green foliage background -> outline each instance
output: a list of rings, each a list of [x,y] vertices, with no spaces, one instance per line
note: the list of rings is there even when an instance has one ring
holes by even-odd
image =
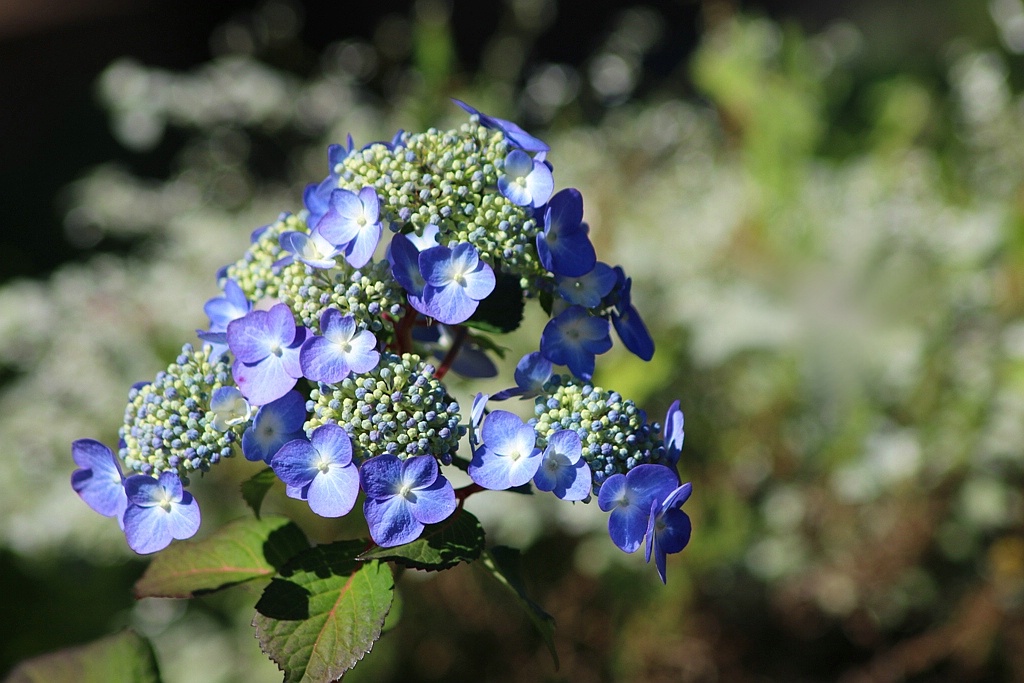
[[[478,73],[463,72],[455,56],[450,15],[442,3],[424,3],[402,24],[408,52],[383,42],[340,42],[307,74],[274,66],[295,44],[295,35],[269,35],[189,73],[171,73],[124,61],[109,66],[97,87],[124,144],[142,151],[168,129],[186,138],[171,176],[154,182],[112,166],[96,168],[70,189],[69,226],[84,225],[130,244],[128,256],[100,255],[39,281],[13,281],[0,288],[0,457],[0,572],[5,618],[0,626],[0,673],[29,656],[99,638],[128,625],[152,640],[165,681],[271,681],[281,675],[259,652],[249,624],[258,590],[248,587],[187,602],[131,599],[130,586],[146,566],[125,549],[115,524],[95,517],[69,490],[69,441],[89,435],[113,444],[127,386],[158,371],[201,320],[201,305],[214,291],[211,273],[242,250],[249,230],[299,206],[302,185],[323,175],[324,145],[351,132],[359,143],[461,119],[449,96],[520,122],[552,144],[556,182],[582,190],[599,255],[634,275],[635,299],[658,343],[657,357],[647,364],[618,351],[599,359],[597,379],[658,416],[679,397],[688,427],[680,473],[694,484],[692,545],[669,562],[667,587],[639,557],[621,555],[608,541],[596,510],[508,494],[482,494],[471,501],[491,540],[523,547],[523,577],[532,598],[555,617],[560,670],[513,599],[467,564],[441,573],[400,572],[401,618],[345,680],[643,681],[1024,680],[1024,98],[1014,21],[1024,21],[1024,7],[1007,3],[941,3],[941,15],[896,13],[909,44],[926,43],[928,51],[908,52],[885,9],[807,30],[738,12],[726,3],[704,3],[700,46],[670,71],[645,72],[645,58],[659,43],[656,14],[626,11],[581,67],[482,60]],[[244,513],[238,482],[254,473],[238,461],[224,464],[197,485],[207,531]],[[544,27],[527,3],[512,3],[487,49],[525,55]],[[277,493],[265,507],[296,516],[312,541],[327,540],[354,523],[317,520]],[[536,342],[541,317],[528,311],[505,368]],[[268,146],[278,166],[260,170]]]

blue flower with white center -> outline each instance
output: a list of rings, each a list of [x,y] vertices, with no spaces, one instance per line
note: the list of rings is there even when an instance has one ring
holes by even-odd
[[[515,123],[507,120],[487,115],[464,102],[453,98],[453,102],[470,114],[478,117],[480,125],[493,130],[501,131],[513,145],[527,152],[545,152],[551,149],[548,145],[525,131]]]
[[[498,188],[500,193],[516,205],[537,208],[544,205],[551,196],[554,186],[553,176],[551,170],[546,163],[533,158],[525,152],[518,149],[511,151],[504,159],[503,174],[498,177]]]
[[[364,266],[370,260],[382,234],[382,224],[380,220],[380,201],[373,187],[368,186],[361,189],[358,194],[341,188],[333,190],[330,197],[330,207],[326,214],[315,224],[315,229],[332,244],[342,250],[348,263],[357,268]]]
[[[670,465],[674,466],[679,460],[684,439],[684,416],[679,407],[681,402],[677,400],[669,407],[666,415],[664,427],[664,439],[666,452],[666,456]]]
[[[553,363],[567,366],[573,374],[582,379],[589,380],[594,372],[595,364],[595,355],[608,351],[612,346],[607,319],[591,316],[584,307],[573,305],[549,321],[542,332],[540,343],[540,354]]]
[[[242,450],[246,459],[252,461],[263,461],[269,464],[272,458],[281,447],[289,441],[306,437],[303,428],[307,416],[305,400],[298,391],[290,391],[282,397],[259,408],[251,425],[242,436]]]
[[[457,500],[450,482],[441,474],[436,459],[430,456],[414,456],[403,461],[395,456],[384,454],[365,461],[360,468],[361,485],[366,494],[363,510],[372,539],[381,547],[392,547],[411,542],[420,536],[425,525],[438,523],[449,517],[457,508]]]
[[[666,574],[666,555],[681,552],[689,542],[692,530],[692,524],[688,515],[680,509],[692,493],[692,484],[687,482],[669,493],[661,503],[654,501],[649,517],[646,533],[646,561],[649,562],[653,551],[658,572],[663,583],[667,583]]]
[[[574,277],[555,274],[556,291],[563,299],[571,304],[582,306],[589,309],[597,308],[601,302],[612,290],[617,282],[617,278],[613,269],[606,264],[597,262],[591,271],[583,275]]]
[[[458,324],[468,319],[476,310],[480,301],[487,297],[495,288],[496,280],[492,268],[480,259],[477,250],[470,243],[459,243],[452,250],[445,246],[437,246],[420,253],[418,259],[419,267],[424,279],[423,300],[426,310],[422,312],[445,324]]]
[[[540,352],[535,351],[524,356],[517,364],[514,375],[517,386],[497,392],[494,396],[494,400],[506,400],[517,395],[524,399],[536,396],[542,392],[544,385],[550,378],[552,374],[552,362],[542,356]]]
[[[71,480],[72,487],[90,508],[102,515],[116,518],[123,524],[122,516],[127,506],[127,501],[120,464],[112,450],[100,442],[90,439],[79,439],[72,443],[72,458],[79,468],[72,473]]]
[[[567,188],[560,191],[552,197],[545,210],[543,231],[537,235],[536,242],[539,259],[546,269],[557,275],[572,277],[580,277],[594,270],[596,263],[596,253],[588,235],[589,229],[583,221],[583,202],[582,195],[576,188]]]
[[[586,461],[582,459],[582,440],[573,430],[560,430],[551,436],[541,458],[540,465],[533,479],[534,484],[540,491],[551,491],[560,499],[572,501],[584,500],[590,495],[592,484],[591,470]]]
[[[253,405],[265,405],[285,395],[302,375],[299,357],[300,349],[306,338],[306,328],[296,326],[292,311],[284,304],[277,304],[268,311],[255,310],[229,324],[227,332],[228,345],[236,359],[232,367],[232,374],[236,383],[243,394]]]
[[[340,256],[342,252],[323,236],[318,229],[308,234],[296,231],[283,232],[279,238],[282,249],[290,254],[293,259],[317,269],[325,269],[334,268],[337,264],[336,256]],[[281,266],[287,265],[287,258],[277,262]]]
[[[628,349],[643,360],[648,361],[654,356],[654,342],[639,314],[631,302],[631,278],[625,278],[618,292],[618,301],[616,305],[616,311],[612,313],[612,322],[619,337]]]
[[[124,530],[128,544],[136,553],[146,554],[162,550],[174,539],[188,539],[199,529],[201,518],[198,504],[190,493],[184,490],[180,479],[176,473],[167,470],[155,478],[145,475],[135,475],[125,479],[125,488],[128,504],[124,514]]]
[[[331,308],[326,310],[322,315],[320,321],[321,336],[310,337],[304,343],[300,352],[300,360],[303,376],[310,380],[332,384],[340,381],[352,372],[361,373],[367,372],[375,367],[379,361],[380,355],[376,349],[377,339],[369,330],[358,330],[355,318],[351,315],[345,315],[339,310]]]
[[[474,451],[467,473],[479,485],[492,490],[503,490],[524,484],[533,478],[541,464],[541,451],[536,446],[536,434],[533,427],[527,425],[517,416],[507,411],[498,410],[488,414],[481,431],[482,445]]]
[[[272,458],[270,464],[277,476],[288,485],[288,496],[307,501],[313,512],[324,517],[339,517],[345,515],[353,508],[359,489],[359,471],[353,461],[351,439],[343,429],[335,424],[325,424],[314,430],[308,440],[303,438],[292,440],[283,445]]]
[[[221,432],[227,432],[233,427],[248,422],[252,412],[250,404],[236,387],[224,386],[214,390],[211,396],[210,408],[214,416],[211,424],[214,429]]]
[[[614,544],[627,553],[635,552],[644,540],[652,512],[652,506],[661,504],[679,484],[677,474],[666,466],[654,464],[641,464],[625,474],[614,474],[603,483],[598,493],[598,503],[601,510],[610,513],[608,527],[610,536]]]

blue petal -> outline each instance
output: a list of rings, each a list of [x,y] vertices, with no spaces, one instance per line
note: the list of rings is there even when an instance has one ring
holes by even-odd
[[[392,547],[404,544],[415,540],[422,532],[424,525],[413,516],[409,503],[401,495],[388,498],[380,499],[368,497],[364,503],[364,515],[368,523],[370,534],[375,543],[382,547]]]
[[[402,461],[394,455],[380,455],[364,461],[360,467],[361,485],[368,498],[383,499],[395,496],[401,486],[402,468]]]
[[[300,353],[300,363],[303,377],[313,381],[333,384],[339,382],[350,374],[351,369],[345,356],[339,352],[338,346],[322,336],[313,336],[305,342]]]
[[[439,475],[439,470],[437,462],[432,456],[413,456],[405,460],[402,465],[401,481],[403,486],[412,489],[425,489],[435,482]]]
[[[654,354],[654,342],[651,336],[635,308],[631,306],[620,315],[612,315],[613,326],[626,348],[645,361],[651,360]]]
[[[426,306],[428,315],[445,324],[459,324],[471,317],[478,307],[479,302],[469,297],[463,288],[456,284],[440,288],[427,284],[424,288],[424,295],[423,300]]]
[[[415,490],[415,499],[411,507],[411,512],[416,519],[423,524],[436,524],[446,519],[457,509],[457,500],[452,485],[440,472],[433,483],[428,487]]]
[[[74,490],[93,510],[105,516],[120,518],[128,504],[123,484],[123,479],[118,462],[111,449],[99,442],[91,439],[80,439],[72,443],[72,453],[74,461],[80,468],[72,474],[71,482]]]
[[[325,517],[340,517],[351,511],[358,495],[359,489],[359,471],[351,461],[347,464],[332,464],[326,472],[319,472],[306,489],[306,498],[311,510],[318,515]]]
[[[677,399],[669,408],[666,415],[664,429],[664,438],[667,455],[671,464],[674,465],[679,461],[684,440],[684,416],[679,407],[681,402]]]
[[[346,260],[354,267],[359,268],[369,262],[379,242],[382,232],[382,224],[377,222],[361,228],[345,248],[344,252]]]
[[[297,377],[293,377],[286,367],[282,360],[274,356],[269,356],[262,362],[250,364],[237,360],[232,364],[232,374],[236,384],[250,403],[257,406],[264,405],[282,397],[286,394],[296,385]]]
[[[410,239],[400,233],[392,238],[388,252],[388,260],[392,267],[392,274],[402,287],[411,294],[421,296],[425,282],[420,270],[418,259],[420,253]]]
[[[304,439],[296,439],[283,444],[271,460],[270,464],[277,476],[289,486],[298,487],[303,487],[311,483],[320,471],[317,466],[318,456],[317,449],[308,441]]]

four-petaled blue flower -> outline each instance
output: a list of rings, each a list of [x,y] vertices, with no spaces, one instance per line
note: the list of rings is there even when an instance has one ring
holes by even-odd
[[[482,445],[474,451],[468,470],[469,476],[479,485],[492,490],[503,490],[524,484],[532,479],[540,466],[542,453],[536,446],[536,434],[534,428],[526,424],[517,416],[507,411],[497,410],[488,415],[481,431]]]
[[[606,264],[597,262],[591,271],[583,275],[575,277],[556,274],[555,279],[557,292],[567,302],[590,309],[600,306],[601,302],[613,289],[617,281],[617,277],[613,269]]]
[[[661,580],[666,584],[666,555],[681,552],[687,545],[691,537],[692,525],[690,518],[681,508],[691,494],[692,486],[688,481],[671,492],[660,505],[656,500],[652,505],[646,532],[646,561],[649,562],[653,551],[656,565]]]
[[[279,239],[282,249],[291,254],[293,259],[317,269],[325,269],[334,268],[337,263],[336,256],[340,255],[341,251],[321,234],[319,230],[315,229],[309,234],[297,231],[290,231],[282,233]],[[283,261],[278,261],[278,265],[286,265]]]
[[[592,474],[588,463],[582,459],[582,442],[577,433],[571,430],[559,430],[551,436],[541,458],[540,465],[533,479],[534,484],[540,491],[551,491],[560,499],[572,501],[584,500],[590,495],[592,484]]]
[[[586,380],[591,379],[595,366],[595,355],[608,351],[612,345],[606,318],[591,316],[584,307],[573,305],[549,321],[543,330],[540,343],[540,353],[553,363],[567,366],[574,375]]]
[[[419,267],[425,282],[423,292],[424,313],[445,324],[457,324],[465,321],[475,312],[480,301],[488,296],[495,288],[496,280],[492,268],[480,258],[476,248],[468,243],[459,243],[452,250],[445,246],[433,247],[420,253],[418,259]]]
[[[377,339],[369,330],[358,331],[354,316],[346,315],[336,309],[330,308],[323,312],[320,320],[321,336],[314,336],[306,340],[300,352],[300,364],[304,377],[317,382],[336,383],[348,376],[351,372],[360,373],[368,372],[378,364],[380,355],[376,348]]]
[[[146,554],[162,550],[174,539],[188,539],[199,529],[201,518],[198,504],[189,492],[185,491],[177,474],[166,470],[156,478],[145,475],[134,475],[127,478],[124,483],[128,504],[124,514],[124,530],[128,544],[137,553]]]
[[[373,541],[383,547],[392,547],[413,541],[421,534],[425,525],[441,522],[452,514],[457,506],[456,496],[450,483],[440,472],[436,459],[428,455],[411,457],[403,461],[393,455],[380,455],[364,462],[360,469],[362,487],[366,494],[364,513]]]
[[[306,327],[296,326],[292,311],[284,304],[277,304],[268,311],[255,310],[228,325],[227,336],[228,345],[236,359],[232,367],[232,373],[236,383],[243,394],[253,405],[264,405],[278,399],[292,389],[302,374],[299,358],[300,349],[306,338]]]
[[[547,164],[531,157],[524,151],[515,149],[508,154],[504,161],[503,174],[498,177],[498,188],[501,194],[517,205],[537,208],[544,205],[551,196],[554,186],[553,174]]]
[[[214,345],[221,352],[226,349],[227,342],[226,335],[227,326],[233,321],[244,316],[252,310],[252,304],[247,298],[240,286],[234,280],[228,279],[224,283],[224,296],[212,298],[204,304],[204,310],[210,321],[210,329],[206,331],[197,331],[199,338]]]
[[[359,491],[359,472],[352,459],[352,442],[345,430],[335,424],[324,424],[313,431],[309,441],[303,438],[290,441],[280,448],[271,460],[270,465],[279,478],[288,485],[288,495],[307,501],[313,512],[324,517],[341,517],[352,509]]]
[[[307,416],[304,397],[298,391],[289,391],[282,397],[259,408],[251,426],[243,433],[242,442],[243,453],[246,459],[252,461],[263,461],[269,464],[272,458],[281,447],[289,441],[304,437],[303,426]]]
[[[582,195],[576,188],[566,188],[557,193],[549,202],[545,211],[543,231],[537,234],[536,242],[539,259],[544,267],[557,275],[576,277],[585,275],[594,269],[596,264],[596,253],[589,237],[589,229],[583,221],[583,202]]]
[[[343,251],[346,259],[352,266],[359,268],[369,262],[382,234],[382,224],[380,220],[380,202],[374,188],[368,186],[361,189],[358,194],[344,189],[336,189],[331,192],[329,209],[314,227],[328,241]]]
[[[72,447],[73,460],[79,468],[73,472],[71,479],[72,487],[89,507],[100,514],[109,517],[116,517],[122,525],[122,517],[127,505],[127,500],[124,488],[123,477],[118,460],[111,449],[103,444],[92,439],[80,439],[73,442]]]
[[[252,411],[251,406],[236,387],[224,386],[215,390],[211,396],[210,409],[214,416],[212,427],[218,431],[225,432],[232,427],[248,422]]]
[[[601,510],[611,513],[608,526],[610,536],[614,544],[627,553],[635,552],[640,546],[646,535],[653,505],[660,505],[679,484],[677,474],[668,467],[656,464],[640,464],[625,474],[617,473],[605,480],[598,493],[598,503]]]

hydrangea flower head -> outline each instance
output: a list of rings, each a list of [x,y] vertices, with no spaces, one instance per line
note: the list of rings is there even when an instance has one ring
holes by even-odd
[[[364,512],[373,541],[383,547],[392,547],[413,541],[421,534],[425,525],[441,522],[452,514],[457,506],[456,496],[450,482],[441,474],[436,460],[429,456],[415,456],[403,461],[391,455],[381,455],[364,462],[360,469],[362,487],[366,494]]]
[[[339,425],[325,424],[313,431],[309,440],[301,439],[292,440],[283,445],[272,458],[270,465],[279,478],[287,484],[289,495],[306,500],[314,513],[324,517],[340,517],[352,510],[359,490],[359,472],[352,459],[352,444],[348,435]]]
[[[236,359],[232,367],[232,375],[243,394],[253,405],[264,405],[281,397],[294,387],[298,378],[303,376],[298,354],[306,336],[306,328],[296,326],[292,311],[284,304],[277,304],[268,311],[254,310],[244,317],[230,323],[227,330],[228,345]]]
[[[92,439],[79,439],[72,443],[72,454],[74,462],[79,468],[72,474],[71,483],[74,490],[93,510],[106,517],[116,517],[120,521],[126,507],[127,502],[120,465],[112,450],[103,444]]]
[[[146,475],[134,475],[125,479],[125,488],[128,504],[124,514],[124,530],[128,544],[137,553],[146,554],[162,550],[174,539],[188,539],[199,529],[201,518],[198,504],[190,493],[185,491],[177,474],[168,471],[161,473],[157,479]]]

